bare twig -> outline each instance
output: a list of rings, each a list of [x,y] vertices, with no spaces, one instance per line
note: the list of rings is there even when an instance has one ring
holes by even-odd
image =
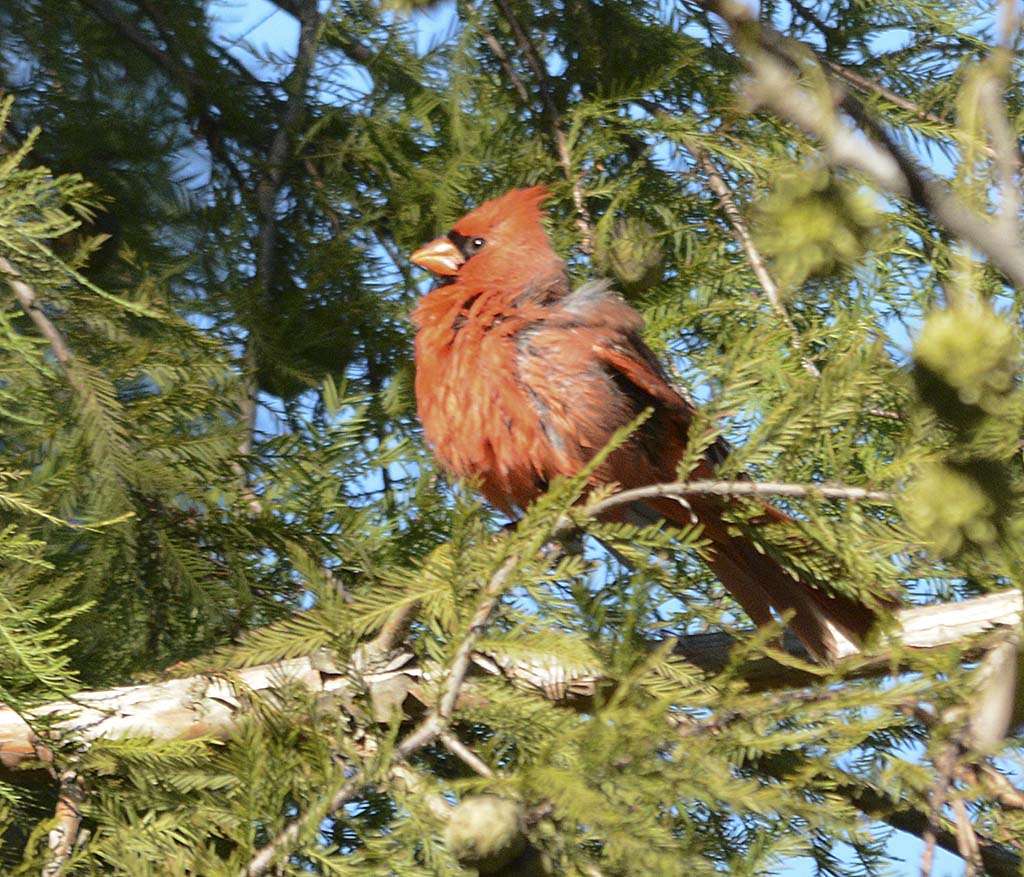
[[[9,260],[0,255],[0,275],[5,277],[22,310],[26,314],[49,344],[51,350],[72,389],[82,398],[87,398],[93,393],[75,367],[74,356],[66,340],[58,328],[50,319],[40,305],[36,292]]]
[[[894,501],[892,492],[843,485],[823,484],[804,484],[769,482],[699,480],[694,481],[657,484],[631,489],[617,493],[583,507],[584,513],[590,517],[597,517],[614,508],[643,500],[663,497],[680,498],[698,495],[809,498],[886,503]]]
[[[256,242],[255,295],[257,309],[268,305],[272,289],[278,233],[277,206],[287,173],[287,162],[294,138],[305,115],[305,99],[308,82],[312,73],[318,46],[321,19],[316,0],[306,0],[295,7],[300,23],[297,52],[292,71],[284,82],[288,95],[279,123],[270,142],[264,172],[257,184],[255,194],[256,211],[261,220]],[[243,456],[251,453],[258,409],[258,389],[256,381],[257,362],[251,330],[243,355],[243,376],[240,409],[244,426],[244,433],[238,452]],[[263,507],[249,486],[244,484],[243,494],[253,512],[259,514]]]
[[[73,355],[63,336],[39,305],[37,296],[33,287],[26,282],[19,271],[4,257],[0,255],[0,274],[4,275],[22,310],[32,321],[43,336],[49,343],[55,358],[65,371],[70,371],[73,361]]]
[[[962,798],[956,798],[950,805],[954,815],[958,851],[965,864],[964,877],[974,877],[982,871],[983,867],[981,857],[979,837],[971,821],[967,807]]]
[[[959,849],[955,833],[939,824],[929,830],[929,818],[927,814],[905,802],[894,801],[870,787],[859,784],[839,785],[834,791],[867,816],[925,840],[927,846],[930,842],[932,850],[937,847],[958,855]],[[978,838],[980,856],[987,874],[991,877],[1019,877],[1021,863],[1019,857],[1005,847],[988,838]],[[932,867],[922,858],[922,866]]]
[[[985,791],[1004,808],[1015,809],[1024,809],[1024,792],[1014,786],[1007,777],[990,764],[984,762],[977,765],[964,765],[964,774],[968,781],[977,783],[984,787]]]
[[[444,731],[438,737],[446,749],[465,763],[468,767],[481,776],[489,778],[494,776],[493,770],[451,731]]]
[[[521,78],[516,71],[507,53],[497,39],[482,23],[478,22],[476,26],[501,67],[506,77],[512,85],[524,106],[529,106],[530,102],[529,93]]]
[[[576,224],[581,234],[580,250],[589,255],[593,248],[593,223],[586,205],[580,176],[573,171],[571,154],[561,118],[554,101],[550,81],[544,63],[528,33],[524,30],[508,0],[495,0],[496,4],[509,25],[515,39],[537,81],[545,114],[550,128],[558,159],[566,179],[570,183],[577,216]]]
[[[875,94],[883,98],[890,103],[921,119],[940,126],[947,127],[951,125],[950,121],[923,109],[912,101],[900,95],[878,82],[836,62],[829,59],[819,58],[822,64],[834,74],[862,92]]]
[[[816,366],[803,352],[799,334],[783,303],[779,290],[750,234],[745,221],[735,202],[731,190],[712,160],[705,151],[697,150],[695,157],[707,175],[710,187],[718,198],[720,206],[728,219],[735,236],[743,249],[752,270],[773,310],[791,335],[792,345],[800,357],[804,369],[815,377],[820,377],[820,372]]]
[[[83,4],[93,11],[93,13],[115,29],[121,36],[150,58],[158,66],[174,76],[182,88],[190,95],[203,90],[204,84],[203,77],[182,61],[151,43],[145,34],[130,21],[119,15],[115,10],[114,5],[107,0],[82,0]]]
[[[437,712],[440,718],[446,722],[451,718],[457,699],[471,662],[471,656],[490,618],[507,587],[507,583],[518,562],[518,556],[512,555],[505,560],[482,591],[475,611],[462,642],[453,659],[446,689],[439,702]]]
[[[957,755],[959,747],[955,744],[948,743],[943,745],[934,759],[936,776],[928,797],[929,807],[926,826],[923,835],[925,846],[921,856],[920,873],[921,877],[931,877],[936,843],[941,827],[941,814],[947,802],[949,792],[956,770]],[[956,837],[958,850],[962,848],[961,831],[958,826]]]
[[[79,840],[82,819],[81,806],[85,799],[85,788],[80,778],[74,771],[68,770],[60,776],[60,788],[54,816],[56,825],[48,833],[48,844],[51,857],[41,871],[41,877],[56,877],[72,854]]]
[[[273,274],[275,249],[278,231],[276,208],[287,170],[287,160],[292,141],[305,115],[305,101],[307,85],[312,72],[317,50],[321,17],[315,0],[304,0],[298,8],[300,27],[297,52],[292,71],[285,81],[288,98],[279,124],[271,141],[266,161],[266,171],[258,183],[256,193],[257,208],[262,220],[257,242],[256,287],[258,296],[264,303],[270,292]]]

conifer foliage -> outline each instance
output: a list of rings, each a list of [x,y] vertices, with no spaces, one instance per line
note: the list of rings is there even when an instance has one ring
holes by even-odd
[[[0,5],[0,824],[4,873],[160,875],[783,874],[801,857],[822,875],[930,871],[938,847],[962,858],[967,874],[1020,874],[1024,855],[1024,777],[1015,677],[1024,549],[1020,327],[1022,305],[1020,11],[1016,3],[765,0],[756,11],[732,0],[457,0],[443,3],[274,0],[260,6],[288,25],[289,52],[265,51],[227,25],[235,6],[210,0],[24,0]],[[884,608],[881,627],[859,656],[816,666],[775,629],[756,631],[701,562],[702,532],[598,523],[590,513],[615,501],[613,490],[584,496],[585,476],[554,485],[515,526],[437,471],[419,433],[412,398],[409,310],[428,285],[405,255],[485,198],[540,181],[553,189],[549,232],[576,279],[607,275],[646,319],[645,338],[703,406],[678,481],[720,436],[733,446],[714,483],[673,488],[736,494],[732,522],[800,577]],[[921,628],[902,607],[948,604],[942,625]],[[892,862],[893,831],[918,839],[910,866]],[[764,497],[789,512],[792,524],[757,527]],[[958,605],[1001,609],[959,626]]]

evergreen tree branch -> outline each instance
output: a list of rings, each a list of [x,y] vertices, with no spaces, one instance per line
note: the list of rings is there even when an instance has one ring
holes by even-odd
[[[153,44],[143,32],[131,22],[116,13],[107,0],[82,0],[83,4],[121,36],[146,56],[178,86],[194,108],[196,116],[196,126],[212,156],[227,169],[240,192],[245,193],[248,187],[244,174],[225,148],[221,134],[221,121],[225,115],[222,107],[219,114],[211,111],[215,104],[208,91],[205,79],[195,69],[180,58]]]
[[[256,310],[270,305],[278,234],[277,207],[287,174],[287,162],[293,141],[306,115],[306,93],[317,52],[321,19],[316,0],[306,0],[295,4],[295,13],[300,23],[297,53],[292,70],[284,82],[288,96],[268,151],[264,172],[256,184],[255,205],[260,222],[256,243],[255,286]],[[244,434],[238,450],[242,457],[252,452],[258,407],[257,358],[251,327],[242,356],[243,374],[240,405]],[[262,512],[262,505],[248,485],[240,464],[235,464],[236,473],[243,482],[243,493],[254,515]]]
[[[887,796],[866,785],[855,783],[835,786],[835,792],[870,819],[877,820],[928,842],[929,837],[934,837],[934,845],[960,856],[960,846],[955,832],[942,825],[935,826],[929,833],[929,815],[903,802],[895,802]],[[994,877],[1019,877],[1021,863],[1020,857],[1002,845],[988,838],[978,837],[978,853],[986,873]]]
[[[792,346],[800,357],[804,369],[813,376],[820,377],[820,370],[803,352],[799,333],[783,303],[780,291],[750,233],[745,220],[735,201],[732,190],[707,152],[701,149],[691,148],[687,150],[703,170],[735,237],[743,250],[747,260],[770,305],[791,336]],[[653,101],[641,99],[636,102],[654,115],[669,115],[665,108]]]
[[[820,62],[834,74],[862,92],[879,96],[898,108],[902,109],[922,120],[939,126],[951,127],[950,121],[925,110],[912,101],[898,94],[880,83],[830,59],[824,58],[819,58]]]
[[[516,92],[521,102],[525,107],[529,107],[530,103],[529,93],[521,78],[516,71],[507,53],[497,39],[482,23],[478,22],[477,27],[483,37],[485,42],[501,67],[506,77]]]
[[[799,333],[783,304],[780,292],[750,234],[745,221],[735,202],[731,189],[708,154],[701,149],[692,154],[707,175],[709,184],[730,224],[735,236],[743,249],[752,270],[773,310],[791,335],[792,345],[800,357],[804,369],[816,377],[820,377],[820,372],[815,364],[803,353]]]
[[[688,496],[735,496],[807,498],[891,503],[895,496],[890,492],[843,485],[769,482],[698,480],[699,481],[655,484],[619,492],[582,508],[589,517],[597,517],[615,508],[642,500],[663,497],[684,498]]]
[[[818,53],[814,53],[818,61],[835,75],[865,94],[873,94],[923,121],[945,128],[952,127],[953,123],[948,119],[926,110],[911,100],[895,92],[880,82]],[[836,29],[828,25],[811,9],[798,0],[789,0],[790,6],[799,17],[816,27],[829,44],[835,39],[837,33]],[[983,150],[990,156],[994,155],[994,151],[986,145]]]
[[[204,91],[204,80],[196,71],[176,57],[152,43],[143,32],[132,23],[118,14],[107,0],[81,0],[81,2],[115,30],[123,38],[133,45],[173,78],[190,98]]]
[[[439,739],[448,751],[457,757],[480,776],[489,778],[494,776],[493,770],[451,731],[444,731],[439,735]]]

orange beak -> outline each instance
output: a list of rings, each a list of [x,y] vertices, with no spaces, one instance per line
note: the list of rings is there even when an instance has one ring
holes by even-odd
[[[458,270],[465,260],[462,254],[454,244],[446,237],[440,237],[421,247],[411,254],[410,258],[413,263],[437,275],[450,276],[457,274]]]

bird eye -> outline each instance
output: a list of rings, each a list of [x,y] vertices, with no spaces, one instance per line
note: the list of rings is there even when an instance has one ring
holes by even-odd
[[[480,237],[476,237],[471,240],[471,244],[474,250],[479,250],[485,245],[486,241]]]

